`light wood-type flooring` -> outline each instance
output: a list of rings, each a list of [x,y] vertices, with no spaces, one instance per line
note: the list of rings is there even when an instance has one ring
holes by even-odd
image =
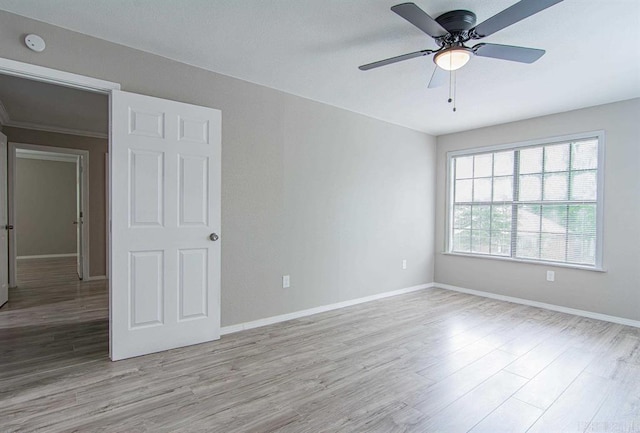
[[[108,360],[108,297],[105,281],[51,285],[11,294],[11,302],[0,310],[0,432],[281,432],[489,432],[640,432],[640,329],[442,290],[430,289],[225,336],[221,340],[113,363]]]
[[[78,280],[76,257],[54,257],[52,258],[30,258],[17,260],[16,277],[19,287],[42,287],[57,283],[70,282],[74,282]]]

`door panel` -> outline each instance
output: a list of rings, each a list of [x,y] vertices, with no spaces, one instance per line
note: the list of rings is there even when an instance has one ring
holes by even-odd
[[[9,264],[8,255],[8,233],[7,229],[8,221],[8,201],[7,199],[8,187],[7,141],[7,137],[0,133],[0,307],[8,301],[8,289],[9,285],[8,276],[8,268]]]
[[[211,241],[209,234],[220,231],[220,150],[221,114],[216,110],[114,90],[112,98],[112,119],[111,166],[114,174],[111,178],[112,239],[111,244],[111,358],[115,360],[218,339],[220,330],[220,241]]]
[[[76,226],[76,242],[77,264],[77,273],[80,280],[84,279],[84,270],[83,239],[83,226],[84,222],[83,201],[83,178],[84,162],[82,157],[78,156],[76,164],[76,219],[74,223]]]
[[[180,226],[184,226],[188,225],[206,227],[209,223],[208,219],[209,201],[208,181],[209,173],[208,174],[209,161],[207,157],[181,155],[179,163],[179,201],[180,217],[179,222]]]

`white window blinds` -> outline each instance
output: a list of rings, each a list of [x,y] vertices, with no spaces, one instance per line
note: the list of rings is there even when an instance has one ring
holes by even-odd
[[[596,267],[599,255],[598,211],[599,205],[599,156],[600,136],[536,145],[516,146],[512,148],[454,155],[450,159],[452,204],[450,210],[449,251],[455,253],[478,254],[528,260],[563,263]]]

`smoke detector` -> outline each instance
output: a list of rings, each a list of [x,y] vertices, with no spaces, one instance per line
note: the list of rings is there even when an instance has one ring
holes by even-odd
[[[35,52],[43,52],[46,47],[45,41],[40,36],[33,34],[28,34],[25,38],[25,43],[28,48]]]

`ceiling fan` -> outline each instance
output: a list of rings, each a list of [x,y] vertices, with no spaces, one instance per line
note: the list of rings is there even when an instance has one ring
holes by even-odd
[[[364,71],[402,61],[418,57],[434,54],[434,61],[437,65],[432,76],[428,88],[438,87],[445,82],[448,71],[454,71],[465,65],[473,55],[527,63],[533,63],[545,54],[544,50],[517,46],[481,43],[468,47],[464,44],[471,40],[479,40],[558,3],[563,0],[522,0],[476,26],[476,16],[473,12],[466,10],[455,10],[447,12],[434,19],[413,3],[404,3],[393,6],[391,10],[433,38],[440,48],[435,50],[427,49],[398,56],[360,66],[359,69]]]

